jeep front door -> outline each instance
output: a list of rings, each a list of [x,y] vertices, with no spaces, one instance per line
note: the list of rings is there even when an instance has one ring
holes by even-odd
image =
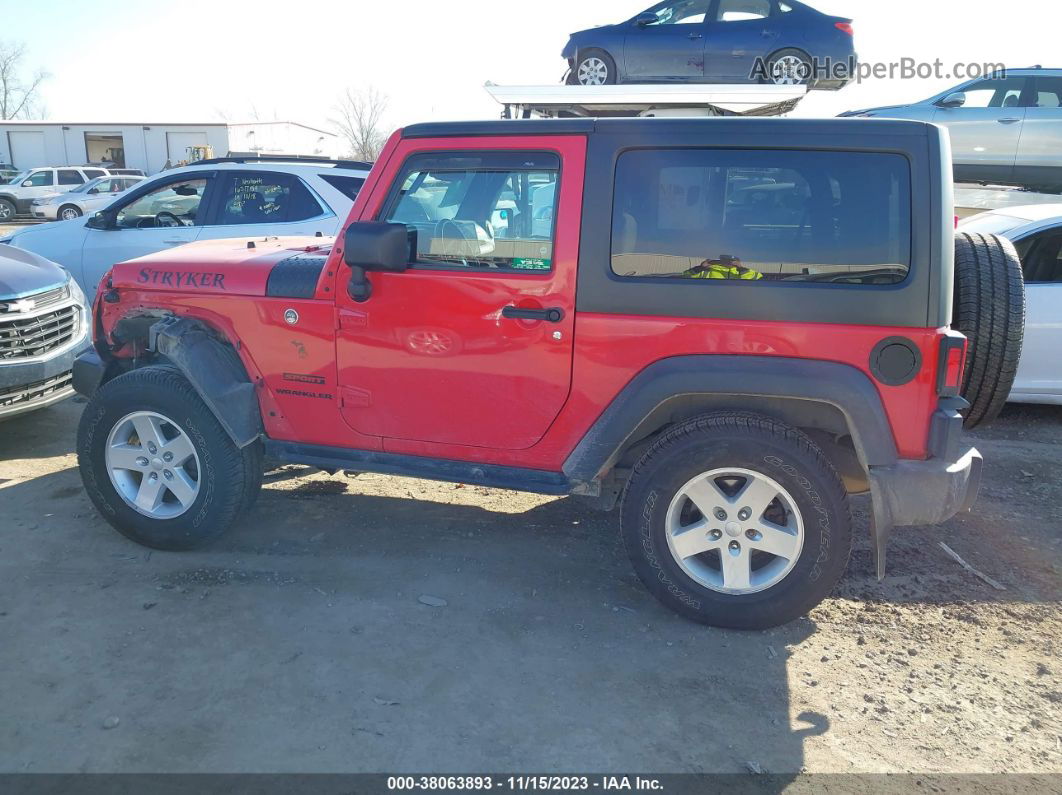
[[[419,443],[500,449],[528,449],[544,435],[568,397],[571,381],[576,273],[585,138],[552,136],[528,144],[527,139],[493,138],[463,143],[447,140],[414,139],[401,142],[360,214],[361,219],[400,222],[416,232],[416,245],[406,272],[370,273],[371,297],[358,303],[345,290],[349,270],[342,266],[336,285],[338,310],[337,363],[343,417],[359,433],[382,437],[385,450],[442,454]]]

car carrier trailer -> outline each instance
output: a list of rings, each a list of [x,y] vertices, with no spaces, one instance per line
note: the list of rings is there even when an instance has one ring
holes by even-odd
[[[604,85],[600,86],[556,85],[501,86],[488,82],[484,89],[503,107],[502,119],[578,117],[647,117],[778,116],[792,111],[808,92],[805,86],[747,85],[697,85],[691,84],[661,85]]]

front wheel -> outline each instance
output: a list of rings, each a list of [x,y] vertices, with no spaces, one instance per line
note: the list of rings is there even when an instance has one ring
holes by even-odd
[[[61,220],[72,220],[82,216],[82,212],[76,205],[64,205],[59,211],[58,215]]]
[[[240,450],[184,376],[170,367],[152,366],[130,371],[103,385],[89,401],[79,423],[77,448],[79,468],[88,495],[105,519],[123,535],[147,547],[166,550],[189,550],[216,540],[253,502],[261,481],[261,454],[258,442]]]
[[[603,50],[590,49],[578,54],[575,65],[572,69],[567,80],[568,84],[590,86],[611,85],[617,83],[617,72],[614,60]]]
[[[16,214],[16,206],[10,201],[6,199],[0,199],[0,222],[4,222],[12,220]]]
[[[839,475],[814,443],[800,431],[765,417],[734,411],[696,417],[666,432],[636,463],[623,500],[621,522],[625,545],[639,578],[660,601],[675,611],[701,623],[737,629],[762,629],[786,623],[807,613],[827,596],[845,571],[851,545],[851,522],[846,493]]]

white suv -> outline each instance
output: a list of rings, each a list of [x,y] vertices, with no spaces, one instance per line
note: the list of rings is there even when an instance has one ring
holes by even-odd
[[[263,157],[259,158],[218,158],[163,172],[126,191],[107,207],[85,217],[26,228],[1,241],[41,255],[68,268],[92,302],[100,279],[114,264],[193,241],[248,236],[334,236],[348,212],[372,165],[353,161],[314,161]]]
[[[102,168],[86,166],[32,168],[22,172],[5,184],[0,186],[0,223],[11,220],[16,214],[28,214],[31,210],[32,200],[68,191],[98,177],[107,176],[109,172]]]

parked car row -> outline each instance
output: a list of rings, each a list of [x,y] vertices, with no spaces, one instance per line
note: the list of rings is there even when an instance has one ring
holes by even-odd
[[[67,268],[92,301],[102,275],[116,263],[198,240],[246,236],[334,235],[342,218],[347,215],[371,165],[352,161],[280,162],[250,158],[219,158],[172,170],[144,179],[101,176],[82,192],[63,194],[33,206],[34,215],[63,218],[59,223],[26,227],[0,241],[34,252]],[[114,195],[102,189],[129,179],[136,180],[132,186]]]
[[[35,199],[31,203],[33,217],[47,220],[70,220],[102,208],[115,199],[116,194],[122,193],[143,181],[144,177],[140,176],[113,176],[98,177],[65,193],[59,193]]]
[[[97,166],[50,166],[25,170],[8,177],[0,187],[0,223],[13,220],[17,214],[29,214],[35,202],[85,186],[85,184],[104,176],[136,176],[143,178],[143,172],[138,169],[122,169]]]

